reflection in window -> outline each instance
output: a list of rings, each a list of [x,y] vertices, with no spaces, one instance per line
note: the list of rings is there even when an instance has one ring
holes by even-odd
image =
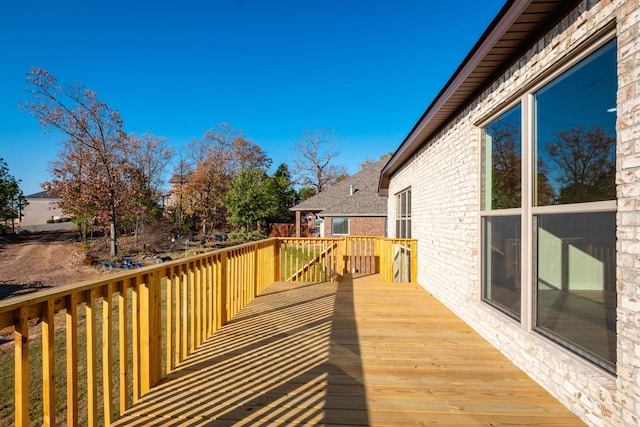
[[[521,108],[519,104],[483,128],[484,144],[483,168],[484,176],[483,201],[485,210],[513,208],[521,208]]]
[[[616,145],[615,136],[617,76],[616,71],[616,42],[613,40],[573,67],[535,94],[536,105],[537,169],[537,206],[609,200],[615,199],[615,157]]]
[[[534,320],[536,331],[605,369],[615,372],[616,352],[616,268],[615,249],[616,227],[615,217],[616,109],[617,78],[616,67],[616,40],[612,39],[537,91],[523,94],[522,100],[532,96],[535,101],[533,111],[516,106],[483,127],[481,185],[482,263],[482,297],[485,302],[517,319],[521,318],[521,296],[534,298]],[[521,283],[521,266],[533,265],[532,278]],[[521,230],[533,230],[533,241],[526,240],[526,251],[522,251]],[[531,167],[521,168],[523,152],[532,152]],[[533,190],[531,205],[525,207],[522,190]],[[524,137],[522,120],[530,124],[534,138]],[[530,253],[533,259],[522,259],[522,252]],[[595,205],[584,202],[606,202]]]
[[[332,235],[349,235],[349,225],[348,218],[342,217],[337,217],[332,219]]]
[[[520,215],[512,216],[491,216],[483,218],[484,266],[483,270],[484,274],[483,281],[485,285],[483,289],[483,299],[515,318],[520,320],[521,292],[521,250],[521,233],[520,226],[521,222]]]
[[[608,368],[613,369],[616,361],[616,290],[615,212],[593,212],[574,214],[549,214],[537,216],[537,330],[588,357],[595,359]]]

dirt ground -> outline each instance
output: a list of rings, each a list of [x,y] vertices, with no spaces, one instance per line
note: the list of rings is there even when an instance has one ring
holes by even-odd
[[[27,233],[0,240],[0,300],[10,297],[24,294],[52,287],[76,283],[96,278],[106,273],[95,267],[84,264],[84,254],[80,249],[77,232],[67,231],[41,231],[43,232]]]

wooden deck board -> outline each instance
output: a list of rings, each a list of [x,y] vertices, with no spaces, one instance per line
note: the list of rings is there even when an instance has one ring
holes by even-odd
[[[147,426],[246,425],[339,425],[417,426],[422,425],[455,426],[485,425],[544,426],[585,425],[490,345],[419,286],[404,284],[385,284],[377,274],[345,282],[313,284],[279,283],[271,287],[241,312],[145,396],[118,421],[117,425]]]

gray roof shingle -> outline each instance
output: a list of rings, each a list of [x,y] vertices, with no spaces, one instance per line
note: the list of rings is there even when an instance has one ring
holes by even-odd
[[[385,158],[359,172],[346,178],[323,191],[290,208],[293,211],[315,212],[322,216],[343,216],[347,217],[360,216],[387,216],[387,198],[378,194],[378,183],[381,171],[389,159]]]

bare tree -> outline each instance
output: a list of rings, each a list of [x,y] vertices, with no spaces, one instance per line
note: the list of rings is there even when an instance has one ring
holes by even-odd
[[[559,192],[559,203],[572,203],[615,199],[616,195],[615,182],[615,137],[611,136],[601,126],[595,126],[588,130],[582,126],[578,126],[555,132],[554,139],[546,142],[545,146],[551,162],[561,174],[557,180],[562,187]]]
[[[347,176],[346,169],[342,166],[338,166],[333,163],[339,154],[335,147],[337,140],[335,132],[324,129],[315,129],[311,131],[304,130],[302,135],[294,146],[293,149],[295,155],[293,172],[296,177],[296,183],[304,187],[311,187],[318,193],[322,191],[333,184],[342,177]]]
[[[58,157],[52,164],[52,180],[49,184],[52,191],[62,198],[61,206],[69,212],[84,215],[93,215],[97,221],[110,225],[111,256],[117,256],[117,224],[129,201],[139,192],[133,184],[137,172],[129,160],[131,149],[118,111],[110,109],[106,103],[98,98],[97,94],[79,84],[59,85],[57,79],[44,69],[33,68],[26,76],[31,89],[30,98],[23,106],[38,119],[40,124],[47,129],[58,131],[66,137]]]
[[[162,189],[166,168],[173,156],[173,148],[167,146],[165,138],[155,136],[148,133],[138,136],[134,134],[128,134],[128,140],[132,150],[129,159],[137,170],[136,179],[139,190],[139,198],[132,200],[131,203],[134,233],[136,248],[138,245],[138,236],[144,224],[160,215],[159,202],[162,197]]]
[[[366,159],[360,163],[360,170],[364,170],[384,160],[388,161],[393,155],[393,152],[389,152],[382,155],[378,158],[370,158]]]

